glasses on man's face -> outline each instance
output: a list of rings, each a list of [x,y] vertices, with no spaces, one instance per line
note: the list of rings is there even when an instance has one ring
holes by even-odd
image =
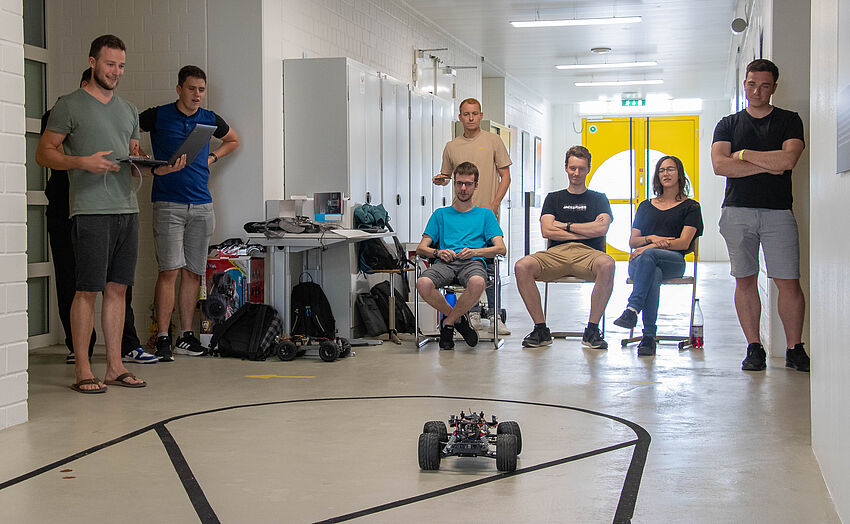
[[[469,182],[455,181],[455,185],[459,187],[473,187],[475,184],[475,182]]]
[[[663,167],[659,168],[659,174],[663,174],[666,172],[672,174],[677,173],[677,167],[673,166],[668,166],[670,167]]]

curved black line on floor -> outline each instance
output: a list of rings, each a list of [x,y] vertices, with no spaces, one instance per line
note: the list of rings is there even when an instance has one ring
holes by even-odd
[[[631,522],[651,439],[649,433],[638,424],[616,416],[583,408],[548,403],[503,399],[441,395],[387,395],[381,396],[335,397],[262,402],[223,407],[174,416],[144,427],[8,480],[0,483],[0,491],[79,459],[152,430],[162,439],[163,431],[168,423],[191,417],[245,408],[299,403],[362,400],[416,399],[471,400],[487,402],[506,403],[571,410],[609,419],[629,427],[636,435],[636,440],[611,446],[618,449],[632,445],[635,446],[623,486],[613,521],[616,524]],[[177,447],[179,458],[177,463],[169,451],[169,456],[185,488],[188,483],[194,482],[203,497],[203,492],[193,475],[190,480],[184,479],[184,475],[192,475],[188,465]],[[555,465],[550,463],[539,465],[470,482],[466,488]],[[208,512],[202,507],[204,514],[197,512],[202,522],[217,523],[218,519],[207,501]],[[587,457],[582,454],[557,460],[567,462]],[[587,453],[596,454],[612,451],[615,449],[601,448],[606,451],[597,450]],[[168,451],[171,444],[162,440]],[[192,499],[193,506],[198,510],[196,499]],[[192,498],[194,494],[187,489],[187,494]],[[177,446],[172,437],[173,446]],[[338,522],[332,519],[327,522]],[[180,458],[184,464],[178,463]]]

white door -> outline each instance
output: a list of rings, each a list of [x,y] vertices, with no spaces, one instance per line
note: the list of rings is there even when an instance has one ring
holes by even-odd
[[[349,130],[348,135],[349,181],[351,204],[358,204],[366,203],[367,153],[367,123],[366,119],[367,105],[367,97],[366,86],[367,72],[349,63],[348,68],[348,122]],[[341,180],[344,174],[340,174]]]
[[[425,204],[421,209],[423,226],[426,224],[434,209],[439,206],[433,201],[433,187],[432,178],[435,173],[433,169],[433,165],[432,146],[433,142],[432,131],[434,123],[433,120],[433,95],[427,94],[423,95],[422,106],[422,118],[421,122],[422,128],[421,138],[422,144],[422,154],[421,159],[422,169],[421,182],[423,185],[423,189],[422,193],[426,200]]]
[[[365,140],[365,168],[366,172],[365,187],[366,194],[365,198],[367,203],[375,204],[382,203],[381,196],[382,187],[381,162],[381,143],[382,139],[381,128],[381,84],[379,75],[373,71],[367,70],[365,78],[365,129],[366,133]]]
[[[395,180],[396,188],[395,202],[397,206],[397,212],[395,218],[395,227],[401,242],[418,241],[421,231],[411,232],[410,225],[411,204],[409,191],[410,177],[410,166],[409,161],[410,155],[409,100],[409,89],[407,85],[398,83],[395,87],[396,97],[395,132],[394,136],[395,142],[396,170],[389,175]]]

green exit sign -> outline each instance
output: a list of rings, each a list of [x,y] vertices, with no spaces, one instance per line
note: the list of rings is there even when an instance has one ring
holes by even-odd
[[[645,106],[647,100],[643,99],[632,99],[630,100],[621,100],[622,106]]]

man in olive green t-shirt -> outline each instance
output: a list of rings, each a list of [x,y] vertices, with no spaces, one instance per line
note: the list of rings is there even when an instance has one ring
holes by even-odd
[[[463,134],[448,142],[444,148],[440,173],[432,178],[436,185],[447,185],[455,168],[463,162],[471,162],[479,169],[479,185],[473,197],[473,205],[491,209],[498,219],[501,201],[507,193],[510,183],[509,167],[512,163],[504,144],[499,136],[493,133],[482,131],[480,126],[483,115],[480,102],[474,98],[469,98],[462,101],[459,106],[459,119],[464,128]],[[497,312],[492,312],[492,306],[495,302],[495,292],[501,292],[491,285],[486,288],[487,299],[491,307],[490,322],[498,322],[498,334],[509,335],[510,331],[503,325]],[[474,308],[471,315],[472,323],[477,330],[480,326],[480,314]],[[492,279],[494,272],[494,264],[487,264],[488,276]]]
[[[36,152],[38,164],[53,169],[65,170],[69,172],[71,228],[75,256],[76,290],[70,312],[72,339],[75,355],[75,382],[71,388],[81,393],[104,393],[107,385],[136,388],[146,386],[145,382],[128,372],[121,359],[120,349],[126,287],[133,284],[138,242],[138,206],[129,165],[116,163],[117,158],[139,154],[138,114],[135,107],[113,93],[124,71],[126,51],[123,41],[113,35],[104,35],[92,41],[89,57],[93,80],[84,87],[60,98],[52,111]],[[103,292],[102,325],[106,343],[107,367],[103,382],[96,378],[92,371],[87,349],[94,322],[94,307],[97,294]],[[161,167],[157,172],[164,174],[180,169],[186,164],[184,157],[171,166]]]

